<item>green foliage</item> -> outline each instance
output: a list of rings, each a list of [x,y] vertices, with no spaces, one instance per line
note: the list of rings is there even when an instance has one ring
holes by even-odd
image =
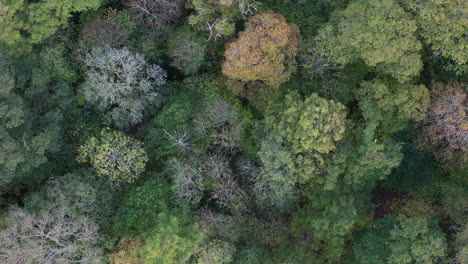
[[[466,5],[460,0],[67,0],[0,0],[0,262],[8,264],[28,263],[197,264],[322,264],[326,263],[379,264],[466,263],[468,192],[466,157],[466,98]]]
[[[265,1],[262,7],[267,7],[272,9],[276,12],[284,15],[288,20],[288,22],[298,25],[302,36],[306,38],[310,38],[316,34],[318,30],[320,25],[326,21],[326,18],[323,14],[323,9],[319,1]]]
[[[80,12],[99,8],[103,0],[82,1],[76,0],[55,1],[55,0],[34,1],[16,0],[7,0],[0,3],[0,19],[1,23],[0,30],[0,36],[1,42],[13,47],[17,45],[24,47],[28,45],[39,43],[52,35],[62,26],[66,26],[68,20],[74,12]]]
[[[89,162],[92,167],[96,172],[98,176],[103,177],[111,181],[122,182],[134,182],[144,171],[148,158],[146,153],[142,147],[142,143],[137,140],[131,138],[120,132],[114,131],[107,128],[102,130],[99,137],[93,137],[79,148],[79,153],[77,157],[78,162],[84,163]]]
[[[361,84],[361,88],[356,91],[356,96],[360,103],[360,107],[365,117],[372,116],[380,121],[379,128],[385,133],[390,134],[406,128],[408,121],[422,121],[425,117],[426,111],[429,106],[430,99],[428,89],[423,85],[403,85],[396,82],[377,80],[370,82],[365,80]]]
[[[466,44],[466,37],[463,33],[468,31],[468,8],[462,2],[455,0],[436,0],[424,1],[406,0],[402,1],[406,8],[413,13],[420,29],[419,32],[421,39],[431,47],[435,56],[441,56],[449,60],[448,68],[454,69],[459,75],[466,74],[468,70],[467,66],[468,60],[468,47]]]
[[[315,38],[321,48],[331,54],[331,62],[342,65],[362,60],[369,66],[376,67],[377,71],[387,74],[402,82],[406,82],[417,76],[422,68],[422,62],[418,53],[421,48],[421,44],[416,37],[417,26],[415,21],[393,0],[358,0],[350,3],[344,11],[337,11],[333,13],[330,22],[320,30],[319,35]]]
[[[461,264],[466,264],[468,259],[468,225],[465,225],[465,227],[457,233],[455,243],[456,256],[456,260]]]
[[[152,264],[176,264],[186,262],[197,248],[203,238],[203,234],[192,224],[188,223],[186,219],[165,213],[160,213],[155,220],[156,225],[152,230],[145,234],[146,243],[142,248],[140,252],[143,258],[145,263]]]
[[[257,199],[257,203],[262,207],[274,206],[280,208],[286,209],[295,201],[296,191],[295,189],[296,179],[293,174],[294,170],[294,160],[290,150],[282,146],[281,143],[274,141],[264,141],[261,144],[258,156],[261,161],[263,166],[261,171],[257,176],[255,180],[254,191]]]
[[[317,174],[317,166],[324,163],[322,155],[334,150],[336,142],[343,138],[346,125],[346,109],[342,104],[329,100],[324,99],[314,94],[302,100],[297,92],[292,92],[286,96],[283,102],[278,105],[273,105],[267,113],[264,122],[264,129],[269,137],[275,140],[279,140],[279,143],[286,144],[288,151],[297,156],[294,160],[294,167],[292,172],[301,183],[311,179]]]
[[[352,263],[366,264],[381,263],[386,263],[387,260],[391,253],[389,246],[387,246],[390,235],[391,230],[395,224],[395,220],[394,217],[388,216],[387,217],[377,220],[374,225],[374,229],[371,231],[367,230],[359,233],[354,239],[352,250],[353,261],[349,262]]]
[[[467,216],[468,208],[468,192],[466,189],[466,183],[464,187],[459,184],[452,184],[448,183],[442,185],[441,188],[442,193],[441,204],[444,211],[445,215],[449,217],[451,222],[457,226],[462,226],[466,225]]]
[[[179,93],[173,96],[162,110],[141,131],[144,138],[145,147],[150,156],[160,159],[186,154],[189,149],[198,151],[205,150],[211,146],[229,151],[239,147],[243,128],[250,123],[250,117],[247,111],[243,111],[237,101],[230,95],[224,92],[225,87],[221,81],[208,75],[188,78],[182,82]]]
[[[404,216],[400,216],[396,218],[388,217],[381,219],[376,222],[376,228],[359,235],[353,247],[353,255],[355,259],[355,263],[392,263],[396,264],[405,263],[438,263],[446,257],[447,251],[447,244],[445,235],[437,225],[437,221],[431,218],[416,217],[408,218]]]
[[[447,250],[447,245],[445,235],[438,226],[436,220],[429,218],[424,218],[418,217],[408,218],[401,216],[397,218],[397,223],[394,228],[390,231],[390,246],[391,254],[388,259],[388,263],[412,263],[416,262],[421,263],[437,263],[439,259],[444,258]]]
[[[171,207],[171,200],[173,195],[171,191],[170,186],[162,176],[155,173],[150,172],[148,176],[149,180],[141,187],[137,187],[130,192],[127,197],[120,206],[113,221],[113,234],[121,236],[138,235],[152,228],[159,213],[168,211]]]
[[[107,231],[112,219],[116,205],[116,197],[119,193],[117,189],[111,187],[106,181],[96,180],[95,176],[88,170],[78,170],[59,177],[51,177],[51,179],[43,189],[34,193],[25,199],[25,209],[31,212],[37,212],[41,210],[55,211],[65,204],[69,213],[75,216],[85,216],[91,219],[99,226],[101,231]]]
[[[431,155],[418,150],[412,145],[404,145],[403,150],[403,159],[400,165],[392,171],[392,172],[384,182],[385,187],[398,192],[404,192],[417,189],[423,185],[431,182],[431,179],[434,173],[434,168]]]
[[[342,139],[345,129],[346,109],[342,104],[329,100],[323,99],[315,93],[301,101],[299,94],[293,92],[286,96],[281,106],[276,106],[265,116],[265,128],[270,134],[282,137],[291,145],[292,153],[297,154],[316,151],[320,153],[328,153],[335,149],[336,142]],[[278,116],[278,109],[283,112]]]
[[[13,59],[5,53],[0,53],[0,79],[2,84],[0,88],[0,150],[0,172],[2,176],[0,180],[0,192],[10,189],[14,184],[18,187],[23,184],[29,184],[34,185],[46,177],[50,176],[51,170],[66,166],[67,162],[63,160],[69,157],[69,152],[63,141],[64,113],[73,109],[74,103],[71,89],[68,84],[59,78],[55,78],[53,73],[47,69],[54,67],[49,64],[38,65],[35,60],[42,60],[43,56],[35,53]],[[39,169],[47,166],[49,171],[44,173]],[[55,162],[47,162],[52,159]]]
[[[233,264],[267,264],[265,263],[274,264],[289,264],[306,263],[315,264],[324,263],[320,256],[312,252],[307,248],[297,244],[287,242],[282,245],[271,249],[271,250],[260,247],[259,245],[250,243],[243,246],[237,253]]]
[[[181,71],[186,75],[190,75],[195,74],[204,63],[207,46],[205,39],[189,29],[183,28],[171,37],[168,44],[168,53],[172,60],[171,66],[175,67]]]

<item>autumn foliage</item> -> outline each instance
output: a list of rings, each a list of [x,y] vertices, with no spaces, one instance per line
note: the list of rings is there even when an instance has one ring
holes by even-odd
[[[295,57],[298,51],[299,29],[295,24],[288,24],[283,16],[270,11],[254,16],[247,22],[245,31],[240,33],[239,38],[235,41],[231,43],[225,53],[226,59],[221,69],[225,75],[233,79],[245,81],[251,81],[260,80],[272,86],[276,86],[289,80],[291,73],[295,71],[296,67]]]

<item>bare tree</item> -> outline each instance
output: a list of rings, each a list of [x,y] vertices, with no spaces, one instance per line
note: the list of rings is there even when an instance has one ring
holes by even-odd
[[[429,109],[426,121],[424,123],[423,135],[427,140],[422,142],[423,148],[435,152],[437,159],[446,160],[452,159],[455,150],[459,150],[466,152],[468,149],[468,119],[467,115],[468,107],[468,99],[467,95],[463,90],[463,83],[446,84],[434,83],[432,86],[432,102]]]
[[[205,161],[204,168],[206,172],[207,176],[211,177],[209,178],[220,180],[233,177],[232,176],[232,172],[229,166],[228,160],[222,155],[218,154],[214,154],[208,156]]]
[[[203,135],[211,135],[212,139],[212,144],[220,147],[224,150],[230,152],[239,146],[242,132],[243,126],[236,109],[232,104],[222,99],[218,98],[206,106],[204,112],[195,118],[196,130]]]
[[[83,29],[83,33],[82,37],[84,41],[88,43],[92,46],[102,46],[109,45],[112,47],[121,47],[125,43],[129,36],[131,32],[119,25],[111,21],[102,19],[104,20],[94,21],[86,24]]]
[[[10,209],[6,218],[6,228],[0,231],[0,259],[2,263],[9,264],[39,263],[48,264],[62,264],[73,263],[94,264],[100,262],[102,251],[95,244],[98,237],[98,226],[84,217],[76,217],[68,213],[66,205],[57,208],[53,211],[42,211],[36,215],[29,213],[18,207],[14,207]]]
[[[192,164],[185,162],[180,161],[176,159],[173,159],[169,161],[168,167],[170,172],[172,172],[174,184],[176,188],[176,194],[182,203],[189,205],[197,205],[200,201],[203,195],[204,188],[202,183],[203,179],[202,170],[196,164]]]
[[[217,204],[230,210],[232,213],[239,214],[247,210],[247,194],[242,190],[238,184],[231,176],[222,180],[220,184],[217,185],[212,197],[214,199],[215,199]]]
[[[142,18],[146,20],[148,26],[154,28],[159,28],[163,27],[172,22],[176,21],[182,13],[183,9],[182,2],[181,0],[129,0],[124,4],[136,13],[138,17]]]
[[[189,135],[185,132],[182,134],[176,131],[174,134],[174,135],[169,133],[168,131],[164,129],[165,136],[166,135],[170,140],[170,141],[174,143],[170,146],[175,146],[179,148],[183,151],[185,152],[191,150],[189,139]]]
[[[333,54],[329,51],[323,50],[325,49],[313,41],[310,41],[303,43],[303,51],[301,57],[301,65],[302,70],[306,73],[306,78],[312,79],[325,77],[326,75],[334,77],[340,77],[340,73],[338,70],[338,68],[332,61]]]
[[[207,234],[207,237],[218,237],[224,240],[228,241],[233,242],[237,241],[240,237],[242,232],[242,223],[238,220],[242,220],[244,219],[228,215],[217,213],[207,208],[203,208],[197,211],[197,218],[202,224],[202,228],[204,229],[204,233]]]

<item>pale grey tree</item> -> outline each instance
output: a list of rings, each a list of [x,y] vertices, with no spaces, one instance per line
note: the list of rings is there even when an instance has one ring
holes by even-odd
[[[162,86],[166,84],[167,73],[158,65],[147,65],[144,56],[140,54],[132,52],[126,48],[120,49],[113,48],[109,46],[94,47],[87,55],[84,62],[87,67],[86,78],[82,88],[85,101],[99,112],[100,112],[107,123],[112,124],[119,128],[126,128],[141,122],[144,116],[154,110],[160,102],[160,91]]]

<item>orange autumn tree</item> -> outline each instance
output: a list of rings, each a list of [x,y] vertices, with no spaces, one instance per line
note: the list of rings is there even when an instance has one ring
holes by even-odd
[[[297,47],[299,38],[299,28],[294,24],[288,24],[283,16],[272,11],[268,11],[252,17],[247,23],[245,31],[241,32],[238,39],[230,44],[225,53],[226,60],[223,64],[222,69],[223,73],[230,78],[242,81],[261,81],[270,86],[277,87],[281,84],[289,80],[291,73],[295,72],[296,66],[295,57],[298,51]]]

